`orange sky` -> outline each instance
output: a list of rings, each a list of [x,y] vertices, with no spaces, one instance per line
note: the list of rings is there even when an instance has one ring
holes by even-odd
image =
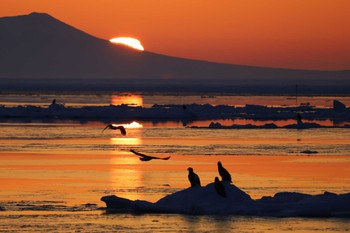
[[[123,36],[135,37],[141,40],[145,50],[173,56],[229,63],[275,67],[297,68],[329,70],[350,69],[350,0],[344,0],[187,0],[97,0],[1,0],[0,7],[0,16],[7,16],[25,14],[35,11],[48,13],[54,17],[97,37],[109,40],[114,37]]]

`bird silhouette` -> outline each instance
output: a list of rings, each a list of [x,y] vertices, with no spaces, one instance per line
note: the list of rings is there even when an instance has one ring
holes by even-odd
[[[130,150],[130,152],[134,153],[136,155],[141,156],[140,159],[142,161],[149,161],[153,159],[167,160],[170,159],[170,155],[169,157],[165,157],[163,158],[151,156],[147,155],[137,152],[134,150]]]
[[[108,128],[112,130],[118,130],[116,129],[120,130],[120,131],[122,135],[126,135],[126,128],[125,130],[124,126],[121,125],[109,124],[102,130],[102,132]]]
[[[216,191],[220,196],[225,197],[226,197],[226,193],[225,188],[223,184],[219,179],[218,177],[215,177],[215,181],[214,186]]]
[[[302,118],[300,114],[301,113],[297,113],[297,128],[303,128],[303,123]]]
[[[189,171],[188,178],[191,184],[191,188],[192,187],[198,186],[201,187],[200,179],[198,175],[197,174],[193,172],[193,168],[189,167],[187,170]]]
[[[232,179],[230,173],[223,167],[221,162],[219,161],[217,165],[218,165],[218,171],[222,179],[222,181],[227,181],[231,183],[232,183]]]

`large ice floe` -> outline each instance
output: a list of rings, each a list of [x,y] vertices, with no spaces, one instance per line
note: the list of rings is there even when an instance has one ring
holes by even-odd
[[[0,120],[15,119],[20,120],[43,119],[78,120],[95,120],[110,121],[111,119],[120,121],[129,119],[140,120],[147,120],[168,121],[172,120],[190,122],[204,120],[211,120],[215,121],[229,119],[247,119],[256,121],[277,120],[296,120],[297,114],[301,114],[303,119],[308,121],[321,120],[330,120],[334,122],[345,122],[345,126],[331,126],[334,127],[350,127],[348,123],[350,120],[350,108],[339,102],[334,102],[333,108],[326,108],[310,106],[271,106],[253,105],[237,106],[224,105],[196,104],[183,105],[179,104],[162,105],[156,104],[150,107],[145,107],[129,105],[89,106],[75,107],[67,107],[54,101],[47,107],[31,106],[17,106],[15,107],[0,105]],[[249,124],[245,125],[240,125],[224,126],[213,123],[209,128],[276,128],[281,127],[272,123],[261,126]],[[311,128],[326,127],[315,123],[305,122],[301,122],[295,124],[284,126],[286,128],[299,128],[304,129]]]
[[[290,217],[350,217],[350,193],[344,194],[336,194],[328,192],[317,195],[313,195],[290,192],[284,192],[278,193],[273,196],[265,197],[254,201],[249,195],[234,185],[228,183],[224,183],[227,196],[225,197],[220,196],[215,189],[213,182],[204,187],[191,187],[166,196],[154,203],[142,200],[131,200],[119,197],[114,195],[101,197],[101,200],[106,203],[107,211],[120,212],[143,213],[170,213],[200,215],[238,215],[261,216]]]

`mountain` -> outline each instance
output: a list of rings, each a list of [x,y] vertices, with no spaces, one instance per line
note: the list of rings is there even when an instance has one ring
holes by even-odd
[[[240,86],[244,85],[259,86],[263,89],[267,85],[293,85],[298,84],[313,85],[316,80],[318,85],[330,86],[339,83],[349,85],[350,71],[317,71],[267,68],[215,63],[167,56],[145,51],[141,52],[97,38],[64,23],[47,14],[41,13],[33,13],[26,15],[0,18],[0,87],[4,90],[32,88],[42,86],[43,89],[51,87],[57,88],[64,87],[78,90],[82,88],[114,90],[122,87],[126,89],[151,87],[161,89],[175,87],[187,88],[200,87],[207,89],[223,87],[227,89],[231,86]]]

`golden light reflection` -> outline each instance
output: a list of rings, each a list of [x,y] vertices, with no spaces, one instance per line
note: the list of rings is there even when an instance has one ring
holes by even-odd
[[[142,144],[142,142],[141,138],[111,138],[110,140],[112,145],[138,145]]]
[[[122,105],[139,106],[143,106],[143,99],[141,95],[129,94],[125,94],[127,95],[112,95],[112,105]]]
[[[134,200],[143,198],[138,189],[143,186],[143,172],[139,169],[142,164],[138,157],[131,153],[128,148],[131,148],[142,144],[141,130],[143,126],[139,123],[134,121],[134,122],[127,124],[121,124],[127,129],[132,129],[128,133],[129,137],[110,138],[110,144],[118,148],[123,148],[112,151],[112,155],[109,162],[111,167],[110,174],[110,181],[111,189],[116,190],[116,194],[118,194],[126,198]]]
[[[125,127],[123,128],[130,129],[136,129],[143,128],[143,125],[135,121],[131,122],[133,123],[125,124],[121,124]]]
[[[127,135],[129,136],[127,137],[120,137],[110,138],[110,144],[118,146],[130,146],[141,145],[142,143],[141,130],[143,127],[143,125],[135,121],[134,121],[130,123],[120,124],[121,125],[126,129],[128,129]],[[111,153],[115,154],[115,153],[119,154],[119,152],[118,151],[114,151]]]
[[[144,51],[144,48],[139,40],[134,38],[128,37],[117,37],[119,38],[114,38],[110,39],[110,42],[113,43],[125,45],[132,48],[140,51]]]
[[[142,187],[142,180],[143,174],[138,168],[138,166],[141,162],[136,156],[128,155],[126,151],[125,153],[118,156],[112,157],[110,161],[111,168],[110,175],[110,181],[111,189],[115,191],[117,195],[120,195],[126,198],[134,200],[138,199],[142,199],[142,195],[138,192],[138,188]]]

